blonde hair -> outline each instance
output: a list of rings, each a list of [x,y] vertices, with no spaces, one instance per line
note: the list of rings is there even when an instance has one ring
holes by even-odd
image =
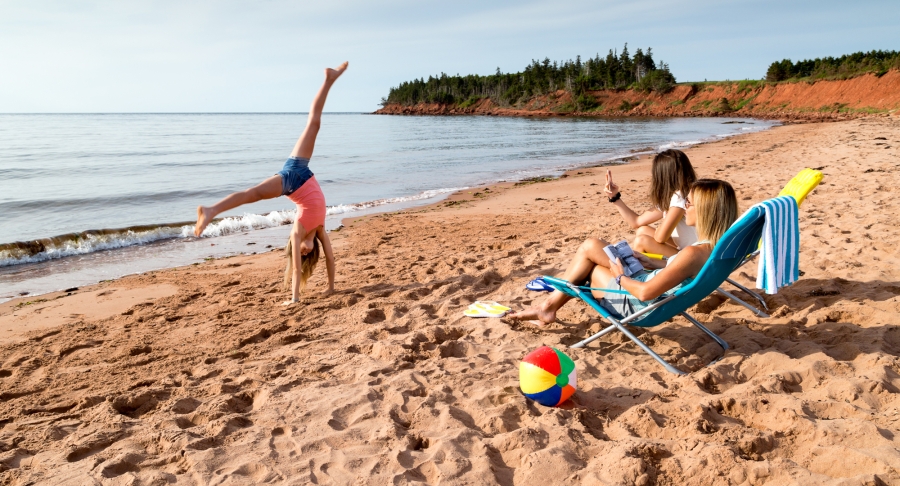
[[[693,183],[690,195],[691,203],[695,206],[696,216],[696,229],[701,239],[709,240],[713,247],[717,243],[738,217],[738,205],[734,188],[727,182],[714,179],[700,179]]]
[[[659,153],[654,157],[651,170],[650,199],[653,204],[662,211],[668,211],[673,194],[680,192],[682,197],[686,197],[692,185],[697,179],[695,172],[686,154],[680,150],[670,149]]]
[[[317,264],[320,254],[320,244],[317,236],[313,237],[313,246],[312,251],[306,255],[301,257],[300,270],[300,290],[304,289],[308,280],[313,273]],[[290,237],[284,251],[287,258],[287,263],[284,274],[284,288],[291,291],[291,279],[293,275],[293,251],[291,238]]]

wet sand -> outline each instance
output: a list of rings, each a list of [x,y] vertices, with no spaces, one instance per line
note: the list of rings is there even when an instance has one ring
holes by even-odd
[[[690,312],[732,346],[720,360],[721,349],[682,319],[637,334],[666,359],[692,372],[683,378],[668,373],[621,334],[613,333],[578,351],[565,348],[604,326],[585,305],[572,301],[549,328],[462,317],[462,311],[474,300],[492,299],[520,309],[544,297],[523,289],[532,276],[561,273],[580,242],[593,235],[616,241],[630,232],[600,193],[606,168],[581,169],[555,181],[468,190],[434,206],[361,218],[332,233],[338,263],[337,294],[285,309],[281,278],[284,261],[280,252],[220,259],[192,266],[132,276],[73,291],[0,304],[0,484],[403,484],[416,483],[483,484],[900,484],[900,260],[896,214],[900,213],[900,119],[895,116],[780,127],[687,149],[701,177],[720,177],[733,182],[743,209],[775,194],[802,167],[822,168],[826,179],[801,207],[801,281],[766,299],[773,316],[765,320],[720,297],[707,297]],[[562,408],[546,408],[525,399],[518,391],[518,361],[541,344],[561,348],[577,362],[579,391]],[[648,208],[649,157],[613,169],[625,200],[635,208]],[[733,276],[747,286],[755,281],[756,265],[747,265]],[[324,287],[323,269],[312,280],[310,294]]]

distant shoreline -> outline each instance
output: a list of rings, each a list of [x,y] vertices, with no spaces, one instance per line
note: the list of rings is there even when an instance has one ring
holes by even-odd
[[[881,76],[870,74],[849,79],[773,84],[749,81],[679,84],[664,94],[634,90],[600,90],[587,92],[599,106],[588,111],[575,111],[571,92],[561,90],[534,97],[515,106],[503,107],[486,97],[469,104],[421,103],[407,106],[397,103],[388,103],[373,114],[400,115],[465,115],[539,117],[712,117],[721,116],[775,119],[787,122],[810,122],[854,119],[863,116],[894,113],[900,108],[900,71],[892,70]]]

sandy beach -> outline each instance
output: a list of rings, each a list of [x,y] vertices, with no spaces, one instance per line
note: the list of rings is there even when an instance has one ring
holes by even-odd
[[[630,231],[601,193],[606,168],[578,169],[557,180],[468,190],[432,206],[353,220],[332,235],[338,268],[335,295],[286,308],[281,283],[284,260],[280,251],[221,259],[185,267],[131,276],[67,292],[17,299],[0,305],[0,484],[563,484],[796,484],[865,485],[900,484],[900,230],[892,217],[900,213],[900,118],[896,114],[845,121],[784,126],[686,149],[700,176],[726,179],[735,186],[742,210],[777,193],[791,177],[806,166],[821,169],[826,178],[801,207],[801,280],[766,299],[773,316],[764,320],[717,295],[706,298],[690,312],[732,346],[718,362],[722,350],[683,319],[636,333],[662,356],[691,374],[681,377],[669,373],[619,333],[613,333],[578,351],[566,347],[606,326],[579,301],[565,305],[556,324],[543,328],[461,315],[474,300],[496,300],[517,309],[544,298],[523,288],[536,275],[561,273],[579,244],[587,237],[630,238]],[[518,360],[542,344],[562,349],[576,362],[579,391],[561,408],[547,408],[526,400],[518,390]],[[612,168],[626,201],[634,208],[648,208],[649,156]],[[744,267],[732,277],[752,288],[756,264]],[[307,296],[324,288],[324,270],[319,268]]]

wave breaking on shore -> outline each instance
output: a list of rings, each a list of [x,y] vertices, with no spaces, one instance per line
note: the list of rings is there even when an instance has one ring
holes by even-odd
[[[179,222],[154,225],[141,225],[122,228],[90,230],[27,241],[23,241],[0,244],[0,267],[39,262],[138,245],[143,245],[176,238],[194,238],[194,222]],[[222,218],[213,221],[204,231],[202,238],[216,237],[292,224],[297,215],[295,208],[263,214],[246,213],[240,216]],[[346,214],[387,205],[426,200],[467,188],[456,187],[424,191],[412,196],[388,198],[350,204],[342,204],[327,207],[326,216]]]

